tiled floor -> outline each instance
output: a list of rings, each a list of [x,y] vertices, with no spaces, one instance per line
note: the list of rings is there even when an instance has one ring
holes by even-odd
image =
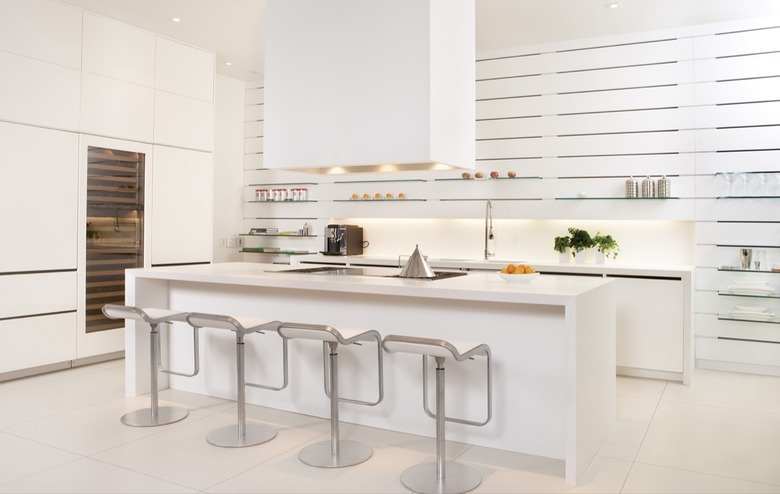
[[[207,431],[235,421],[234,402],[169,390],[160,393],[165,404],[181,404],[191,411],[187,420],[159,428],[133,428],[122,425],[118,418],[127,411],[148,405],[148,397],[124,398],[123,361],[114,361],[0,384],[0,493],[246,493],[250,492],[293,493],[406,493],[397,476],[407,467],[433,457],[433,439],[345,424],[342,437],[356,436],[374,446],[374,458],[360,465],[344,469],[316,469],[299,463],[297,453],[303,444],[327,438],[328,421],[249,405],[247,417],[269,423],[280,429],[276,439],[263,445],[238,450],[211,447],[204,439]],[[544,493],[567,492],[621,493],[780,493],[780,378],[697,370],[692,388],[673,382],[618,377],[618,421],[578,487],[566,485],[561,461],[454,443],[448,445],[449,455],[480,470],[484,480],[474,493]]]

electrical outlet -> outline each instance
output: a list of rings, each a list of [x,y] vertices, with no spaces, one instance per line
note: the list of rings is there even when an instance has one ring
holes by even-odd
[[[244,247],[244,238],[241,237],[237,237],[236,240],[236,246],[239,247]]]
[[[218,242],[220,247],[226,247],[227,245],[227,238],[221,237],[223,238],[219,238]]]
[[[227,248],[236,247],[236,238],[234,237],[231,237],[227,238]]]

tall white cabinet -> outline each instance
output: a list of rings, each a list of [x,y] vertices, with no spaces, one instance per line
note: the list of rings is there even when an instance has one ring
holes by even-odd
[[[4,151],[0,170],[0,207],[5,212],[0,219],[3,241],[0,245],[0,380],[44,370],[69,366],[123,351],[123,329],[87,334],[84,329],[86,178],[86,155],[89,145],[143,153],[147,156],[145,265],[211,262],[212,254],[212,202],[214,130],[214,54],[158,36],[126,24],[50,0],[6,0],[0,3],[0,98],[0,146]]]

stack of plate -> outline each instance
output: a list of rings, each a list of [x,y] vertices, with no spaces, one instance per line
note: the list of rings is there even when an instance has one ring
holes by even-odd
[[[767,282],[736,282],[728,286],[729,291],[735,294],[744,295],[771,295],[775,291]]]
[[[732,317],[743,319],[767,320],[774,319],[774,314],[766,307],[736,305],[729,310],[729,315]]]

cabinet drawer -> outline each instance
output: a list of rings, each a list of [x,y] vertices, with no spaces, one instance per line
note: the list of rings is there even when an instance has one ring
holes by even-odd
[[[77,337],[77,316],[74,312],[70,313],[0,321],[0,348],[4,349],[4,357],[0,361],[0,373],[13,371],[76,359]]]
[[[710,360],[780,367],[780,344],[749,341],[744,341],[702,337],[696,339],[696,359]]]
[[[3,295],[0,299],[0,319],[65,311],[75,311],[77,307],[77,274],[74,270],[66,272],[11,275],[0,276],[0,291]]]

